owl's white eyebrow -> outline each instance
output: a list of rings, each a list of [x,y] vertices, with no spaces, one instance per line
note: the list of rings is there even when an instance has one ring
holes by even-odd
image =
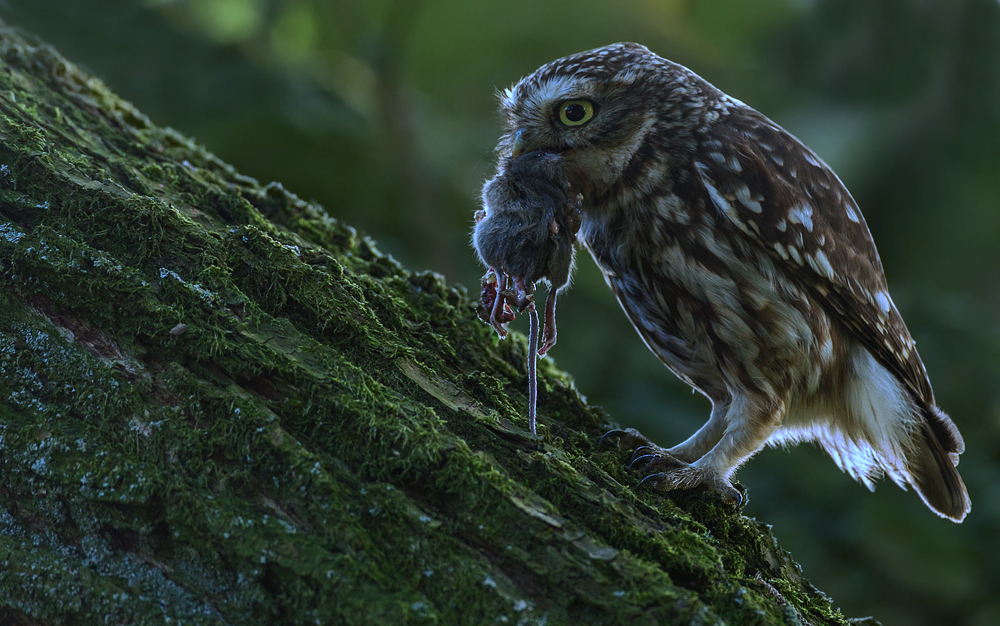
[[[590,91],[586,88],[585,83],[574,77],[554,77],[543,82],[532,92],[528,94],[526,99],[530,107],[536,109],[546,109],[550,103],[572,97],[588,96]]]

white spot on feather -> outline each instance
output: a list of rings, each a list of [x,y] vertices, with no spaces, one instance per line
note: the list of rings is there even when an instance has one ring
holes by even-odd
[[[806,259],[809,261],[809,266],[813,268],[819,276],[824,276],[830,280],[834,279],[833,267],[830,263],[830,261],[823,252],[822,250],[818,250],[815,255],[806,255]]]
[[[640,71],[630,68],[616,74],[615,78],[615,82],[631,85],[643,74]]]
[[[904,358],[908,358],[914,346],[913,341],[908,337],[900,332],[899,339],[903,346],[903,354]]]
[[[852,221],[857,223],[859,220],[857,213],[851,205],[847,205],[845,211],[848,218]]]
[[[726,215],[738,225],[745,228],[744,225],[730,202],[723,197],[713,183],[707,172],[708,168],[700,163],[696,163],[696,167],[699,171],[700,177],[708,192],[710,197],[717,208],[721,209]]]
[[[818,271],[832,281],[835,279],[835,272],[830,262],[823,251],[821,249],[815,253],[815,260],[818,267],[817,271]]]
[[[811,232],[813,228],[812,213],[813,215],[813,208],[808,204],[803,203],[792,207],[788,212],[788,220],[794,223],[802,224],[807,230]]]
[[[751,197],[750,191],[748,187],[745,183],[739,183],[735,186],[734,193],[739,202],[752,212],[760,214],[762,212],[762,208],[759,202]]]
[[[797,264],[801,266],[804,265],[803,259],[796,247],[789,245],[788,250],[789,255],[794,259]]]
[[[887,293],[883,291],[879,291],[874,294],[874,301],[878,306],[882,313],[889,313],[891,306],[891,301]]]

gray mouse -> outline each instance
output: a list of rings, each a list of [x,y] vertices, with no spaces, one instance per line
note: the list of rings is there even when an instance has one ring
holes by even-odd
[[[544,355],[556,342],[555,307],[558,292],[569,283],[574,263],[576,234],[580,226],[580,197],[571,195],[564,169],[562,156],[556,153],[531,152],[509,160],[499,174],[485,183],[482,195],[484,210],[477,212],[473,243],[483,264],[494,271],[501,298],[495,298],[488,320],[502,337],[506,335],[503,325],[513,317],[509,314],[504,315],[501,303],[512,304],[521,312],[533,301],[534,283],[543,279],[550,285],[546,301],[545,332],[539,354]],[[492,283],[489,271],[486,281]],[[513,292],[508,282],[513,281]]]
[[[536,354],[543,355],[556,344],[555,306],[558,292],[569,283],[574,263],[576,234],[580,226],[581,196],[572,194],[565,174],[562,156],[555,153],[531,152],[511,159],[501,167],[500,172],[484,185],[482,196],[484,209],[477,212],[472,242],[488,271],[484,277],[480,317],[492,325],[502,339],[507,335],[505,325],[514,319],[513,307],[520,311],[528,310],[531,325],[529,340],[532,352],[538,341],[538,320],[534,304],[535,281],[544,280],[549,286],[545,307],[544,339]],[[529,359],[529,423],[531,432],[535,434],[536,359],[533,353]]]

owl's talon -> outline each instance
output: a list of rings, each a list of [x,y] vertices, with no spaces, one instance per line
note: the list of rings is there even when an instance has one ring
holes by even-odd
[[[600,445],[604,443],[609,437],[621,437],[627,434],[626,430],[620,429],[613,429],[608,431],[600,437],[597,443]]]
[[[653,455],[654,450],[650,445],[645,445],[635,449],[631,455],[629,461],[630,466],[636,462],[640,458],[645,458]],[[647,454],[642,454],[645,452]]]
[[[636,484],[636,489],[640,488],[643,484],[649,481],[663,482],[668,480],[668,475],[665,473],[659,472],[661,473],[656,473],[650,474],[641,479],[637,485]]]
[[[634,469],[638,466],[642,466],[649,462],[649,460],[656,458],[656,454],[646,454],[635,458],[629,463],[628,468],[630,469]]]
[[[625,429],[625,435],[618,445],[627,449],[635,450],[646,447],[652,450],[662,450],[660,448],[634,428]]]
[[[739,508],[743,503],[743,495],[731,484],[727,480],[725,486],[719,485],[715,485],[713,491],[717,491],[718,493],[726,504]]]
[[[676,456],[667,450],[653,444],[635,429],[616,429],[605,434],[601,441],[610,436],[619,437],[619,447],[633,448],[626,465],[630,469],[645,468],[649,473],[636,484],[636,489],[647,483],[654,483],[657,490],[663,492],[698,488],[717,495],[727,505],[738,507],[743,503],[742,494],[732,486],[728,479],[696,463],[690,463]]]
[[[648,463],[652,466],[664,463],[671,464],[662,471],[649,474],[640,480],[636,485],[636,489],[648,482],[655,482],[655,489],[663,492],[676,490],[699,489],[707,492],[721,499],[724,505],[736,508],[740,507],[744,501],[743,495],[735,488],[729,480],[720,476],[712,476],[700,471],[694,466],[677,460],[672,457],[660,457]]]

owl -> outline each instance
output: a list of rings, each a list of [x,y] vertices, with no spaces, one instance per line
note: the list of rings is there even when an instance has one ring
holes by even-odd
[[[640,337],[669,370],[712,402],[709,420],[684,443],[661,449],[634,430],[614,431],[621,445],[635,450],[660,490],[704,487],[737,502],[742,498],[730,481],[737,468],[766,445],[815,441],[847,473],[870,489],[883,474],[902,487],[912,486],[929,508],[941,516],[960,523],[972,505],[956,466],[965,444],[953,421],[937,406],[928,376],[910,335],[887,290],[881,262],[861,211],[837,175],[810,149],[759,112],[725,94],[689,70],[636,44],[622,42],[549,62],[499,95],[506,128],[498,146],[500,174],[512,160],[531,152],[558,154],[571,189],[582,194],[580,241],[591,254]]]

